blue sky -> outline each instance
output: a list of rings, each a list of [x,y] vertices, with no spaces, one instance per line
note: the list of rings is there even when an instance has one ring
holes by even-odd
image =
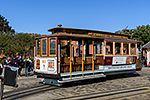
[[[126,28],[127,25],[129,29],[133,29],[140,25],[145,25],[150,24],[150,0],[0,0],[0,14],[6,18],[10,22],[9,25],[11,25],[16,31],[17,32],[45,34],[49,34],[48,29],[55,27],[59,24],[62,24],[64,28],[65,27],[79,28],[90,29],[114,32]]]

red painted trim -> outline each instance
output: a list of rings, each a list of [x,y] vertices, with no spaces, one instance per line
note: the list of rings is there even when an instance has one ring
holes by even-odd
[[[60,70],[58,66],[58,37],[56,37],[56,43],[57,41],[56,46],[56,51],[57,63],[57,74],[59,74],[59,70]]]
[[[49,56],[49,39],[51,38],[47,38],[47,56]]]
[[[42,56],[42,39],[40,39],[40,56]]]
[[[34,51],[36,57],[37,55],[37,40],[35,40],[35,53]]]

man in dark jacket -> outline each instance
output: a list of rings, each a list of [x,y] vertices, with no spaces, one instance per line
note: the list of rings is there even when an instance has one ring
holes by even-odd
[[[12,60],[11,66],[17,67],[18,66],[17,63],[18,60],[16,56],[14,56],[14,58]]]

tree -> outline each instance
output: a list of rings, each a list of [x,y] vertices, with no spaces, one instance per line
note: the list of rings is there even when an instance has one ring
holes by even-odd
[[[20,54],[24,55],[25,57],[29,55],[33,56],[34,52],[35,41],[35,37],[39,36],[39,34],[35,34],[21,33],[16,33],[15,38],[15,51],[19,53]]]
[[[143,45],[149,42],[150,40],[150,25],[145,25],[147,26],[141,25],[143,26],[138,26],[134,29],[125,29],[117,31],[116,32],[116,33],[123,34],[130,34],[131,35],[131,39],[135,40],[142,41],[142,45]]]
[[[13,56],[17,51],[20,55],[21,54],[24,56],[29,55],[33,56],[34,52],[35,40],[34,38],[37,36],[39,36],[39,34],[35,34],[21,33],[15,33],[15,30],[11,28],[13,27],[9,26],[9,23],[6,18],[1,15],[0,16],[0,54],[3,54],[7,56]]]
[[[15,34],[15,30],[11,28],[13,27],[9,26],[9,21],[8,23],[7,19],[4,19],[6,18],[1,15],[0,16],[0,40],[1,38],[0,43],[0,54],[10,55],[10,53],[12,53],[14,45],[13,42],[13,38]]]
[[[13,30],[12,27],[7,24],[9,24],[9,20],[8,22],[7,19],[4,19],[6,18],[1,15],[0,16],[0,32],[3,33],[7,34],[7,32],[11,33],[12,34],[16,33],[15,32],[14,28]]]

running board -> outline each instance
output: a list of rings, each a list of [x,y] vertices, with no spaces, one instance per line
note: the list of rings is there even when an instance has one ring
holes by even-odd
[[[102,74],[97,74],[93,75],[89,75],[79,76],[66,78],[62,78],[62,81],[59,81],[58,79],[58,83],[64,83],[77,81],[90,79],[99,78],[106,77],[106,75]]]
[[[106,77],[106,75],[102,74],[96,74],[94,75],[89,75],[79,76],[66,78],[62,78],[62,80],[61,81],[56,79],[46,79],[46,77],[43,81],[43,84],[55,85],[60,86],[64,83],[72,82],[77,81],[83,80],[92,79]]]

